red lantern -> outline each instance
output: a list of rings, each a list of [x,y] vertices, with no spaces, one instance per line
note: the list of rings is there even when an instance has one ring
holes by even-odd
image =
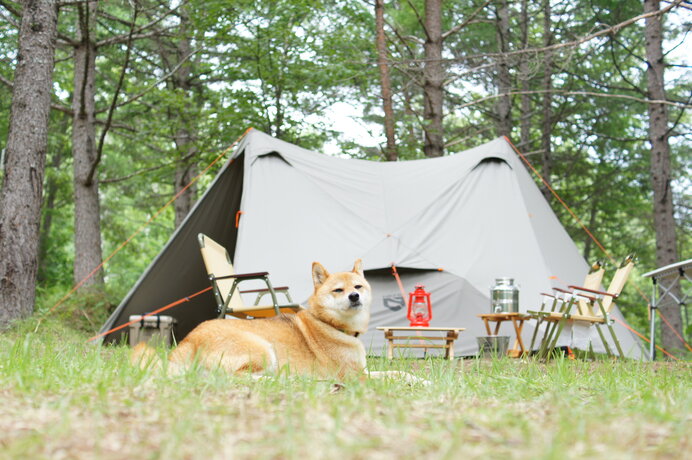
[[[416,287],[415,291],[409,294],[409,300],[407,316],[410,322],[410,327],[429,327],[429,321],[431,320],[432,316],[430,293],[424,290],[424,286],[419,284]]]

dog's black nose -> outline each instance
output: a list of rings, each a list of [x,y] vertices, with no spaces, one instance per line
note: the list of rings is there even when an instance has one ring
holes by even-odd
[[[351,302],[357,302],[359,299],[359,293],[355,292],[351,292],[348,297]]]

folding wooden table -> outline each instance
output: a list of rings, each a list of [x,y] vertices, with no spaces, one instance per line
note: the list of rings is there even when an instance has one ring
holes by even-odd
[[[531,318],[530,315],[517,312],[512,312],[508,313],[496,313],[480,314],[476,316],[480,317],[484,322],[488,336],[496,336],[498,335],[501,324],[506,321],[511,321],[514,327],[516,338],[513,348],[507,351],[508,356],[513,357],[519,357],[528,352],[525,349],[521,335],[524,323],[524,321]],[[496,323],[495,326],[494,331],[491,331],[490,322]]]
[[[393,348],[440,348],[445,349],[445,358],[450,360],[454,358],[454,342],[458,337],[460,332],[466,330],[464,328],[434,327],[421,327],[389,326],[376,328],[383,331],[387,342],[387,359],[393,359]],[[446,335],[430,335],[429,332],[446,332]],[[404,340],[406,343],[395,343],[395,340]],[[405,335],[395,335],[395,332],[403,332]],[[427,342],[443,341],[443,344]],[[422,335],[423,331],[427,335]]]

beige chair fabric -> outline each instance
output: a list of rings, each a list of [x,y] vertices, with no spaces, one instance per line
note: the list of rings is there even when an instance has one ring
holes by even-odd
[[[621,293],[627,281],[634,266],[634,262],[632,259],[628,259],[616,272],[606,292],[615,295],[613,296],[605,296],[602,300],[602,306],[607,313],[610,313],[613,308],[615,297]],[[597,311],[596,314],[600,314],[600,311]]]
[[[598,291],[597,287],[586,285],[574,288],[577,293],[583,293],[584,296],[594,298],[595,300],[584,299],[579,301],[579,315],[572,315],[573,319],[577,320],[599,322],[604,322],[603,315],[600,306],[602,306],[606,314],[610,313],[615,304],[614,300],[620,295],[627,281],[634,266],[634,262],[632,258],[628,257],[622,264],[615,273],[608,288],[605,292],[610,295],[596,295],[595,297],[587,291],[580,290],[579,287]],[[582,307],[583,302],[587,307]]]
[[[222,277],[236,275],[228,253],[224,247],[205,235],[200,235],[200,249],[208,275],[217,277]],[[228,297],[234,282],[233,277],[216,281],[218,288],[218,293],[223,301]],[[228,307],[234,311],[246,311],[247,307],[236,287]]]
[[[593,270],[586,275],[584,282],[582,286],[586,288],[596,290],[600,289],[601,284],[604,276],[605,270],[602,264],[599,264],[597,269]],[[587,314],[591,311],[589,303],[586,299],[578,299],[578,310],[581,315]]]
[[[218,289],[214,292],[218,305],[225,305],[234,283],[234,278],[218,279],[236,274],[227,250],[221,245],[209,237],[200,233],[198,237],[201,252],[208,275],[215,278],[215,282]],[[244,302],[240,292],[237,286],[227,306],[227,314],[244,318],[248,316],[257,317],[266,317],[275,316],[275,307],[271,305],[249,305]],[[294,313],[300,309],[299,305],[279,306],[280,313]],[[277,289],[276,292],[281,292],[291,301],[284,289]],[[261,295],[256,299],[261,300]]]

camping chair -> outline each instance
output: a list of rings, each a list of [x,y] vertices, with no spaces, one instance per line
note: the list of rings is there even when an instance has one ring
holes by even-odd
[[[562,313],[568,308],[572,292],[558,287],[553,287],[553,294],[541,293],[542,299],[541,307],[539,311],[528,311],[532,319],[536,319],[537,323],[534,330],[529,350],[533,350],[541,324],[543,324],[546,317],[555,312]],[[592,289],[596,289],[600,288],[602,280],[605,270],[601,261],[596,261],[591,267],[584,280],[582,286]],[[557,327],[557,323],[553,322],[548,322],[545,327],[539,351],[540,356],[543,352],[543,345],[547,343],[547,337],[551,336],[551,329]],[[579,311],[586,312],[586,300],[582,299],[578,299]],[[546,309],[550,303],[550,310]]]
[[[634,266],[634,257],[630,255],[622,263],[614,275],[606,292],[590,287],[570,285],[570,299],[564,312],[553,312],[546,316],[543,320],[555,324],[542,347],[543,354],[547,355],[555,346],[564,326],[568,321],[572,323],[577,322],[586,323],[590,326],[595,326],[608,356],[614,356],[601,329],[602,324],[607,326],[620,357],[624,356],[618,339],[612,326],[613,322],[609,315],[613,308],[615,299],[619,296]],[[576,301],[580,306],[577,314],[571,314],[571,308]]]
[[[213,290],[220,318],[230,315],[240,318],[254,317],[254,318],[275,316],[281,313],[294,313],[302,309],[301,305],[293,303],[287,287],[280,287],[274,288],[271,283],[267,272],[240,274],[235,273],[231,260],[225,248],[201,232],[198,237],[201,252]],[[243,291],[238,290],[238,284],[250,280],[262,280],[268,288]],[[241,296],[244,293],[257,293],[254,305],[246,305]],[[270,305],[260,305],[261,299],[269,293],[273,304]],[[289,303],[280,306],[277,299],[277,293],[283,294]]]

